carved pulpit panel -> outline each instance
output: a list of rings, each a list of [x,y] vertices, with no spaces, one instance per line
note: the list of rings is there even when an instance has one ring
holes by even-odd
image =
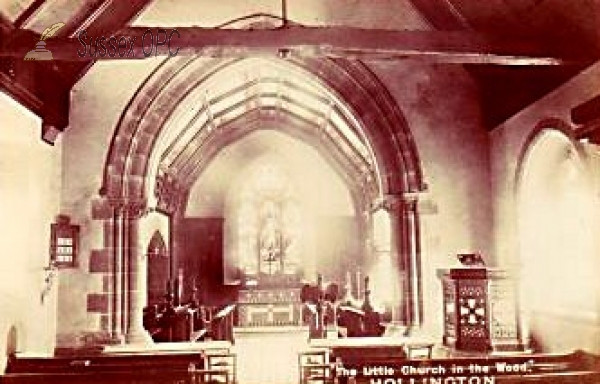
[[[437,272],[442,281],[444,297],[443,311],[444,319],[444,345],[467,351],[518,350],[524,350],[521,340],[520,327],[520,320],[518,314],[515,285],[504,271],[486,268],[474,267],[441,270]]]

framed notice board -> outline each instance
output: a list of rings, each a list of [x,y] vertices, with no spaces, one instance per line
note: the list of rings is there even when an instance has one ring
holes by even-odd
[[[79,234],[80,226],[71,224],[69,216],[60,215],[57,219],[56,223],[51,224],[51,241],[50,248],[51,262],[58,267],[76,267],[77,255],[79,244]]]

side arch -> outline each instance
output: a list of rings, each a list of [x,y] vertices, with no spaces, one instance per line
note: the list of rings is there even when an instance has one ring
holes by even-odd
[[[532,131],[527,136],[520,150],[517,161],[517,165],[515,173],[514,196],[518,196],[519,189],[522,182],[522,179],[527,158],[531,150],[546,131],[556,131],[561,133],[572,142],[573,148],[577,150],[580,156],[585,156],[585,155],[575,138],[573,132],[573,127],[560,118],[550,117],[541,120],[537,123]]]
[[[569,125],[559,119],[545,119],[537,125],[524,143],[516,169],[515,184],[516,221],[518,248],[518,261],[522,296],[521,305],[525,321],[525,335],[530,335],[545,351],[550,352],[585,344],[584,339],[570,345],[577,337],[578,331],[573,331],[568,337],[555,331],[568,325],[572,329],[589,326],[590,322],[597,323],[598,303],[598,284],[594,274],[599,265],[595,251],[600,244],[592,230],[598,226],[600,217],[597,213],[596,193],[589,162],[584,146],[573,138]]]

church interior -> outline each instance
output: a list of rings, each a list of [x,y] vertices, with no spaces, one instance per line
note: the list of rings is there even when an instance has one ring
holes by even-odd
[[[299,359],[325,349],[396,352],[424,348],[426,357],[600,353],[600,239],[600,128],[600,1],[596,0],[351,0],[271,0],[267,1],[115,0],[9,0],[0,2],[0,244],[6,251],[0,257],[0,381],[20,366],[18,356],[43,356],[48,360],[110,351],[116,356],[142,356],[159,364],[213,346],[235,360],[233,383],[309,383]],[[143,59],[82,56],[68,61],[53,43],[70,39],[77,43],[63,48],[99,52],[98,37],[125,36],[147,29],[169,31],[180,51],[158,51]],[[57,34],[46,40],[54,60],[22,60],[49,27],[62,22]]]

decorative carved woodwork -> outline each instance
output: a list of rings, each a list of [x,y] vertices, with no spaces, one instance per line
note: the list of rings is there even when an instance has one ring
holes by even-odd
[[[444,298],[444,329],[443,344],[460,350],[485,352],[495,350],[524,350],[521,340],[520,323],[517,305],[516,288],[514,283],[505,271],[482,268],[459,268],[455,269],[442,269],[437,272],[442,282]]]

